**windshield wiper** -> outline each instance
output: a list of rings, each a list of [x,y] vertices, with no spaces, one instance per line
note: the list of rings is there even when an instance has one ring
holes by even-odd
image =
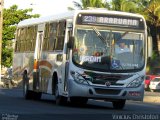
[[[98,30],[94,27],[93,28],[94,32],[95,32],[102,42],[106,44],[106,42],[104,41],[106,41]],[[109,46],[107,42],[107,48]]]
[[[117,40],[118,41],[124,37],[128,32],[127,30],[126,32],[121,35]]]

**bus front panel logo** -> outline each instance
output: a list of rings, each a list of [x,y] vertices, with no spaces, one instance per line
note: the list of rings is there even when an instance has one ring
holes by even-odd
[[[104,84],[108,87],[111,85],[111,82],[108,81]]]

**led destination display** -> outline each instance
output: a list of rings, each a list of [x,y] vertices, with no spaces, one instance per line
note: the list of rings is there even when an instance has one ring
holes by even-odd
[[[96,14],[80,14],[78,15],[77,24],[88,25],[86,24],[95,25],[111,26],[124,27],[129,27],[139,29],[144,29],[144,23],[143,19],[135,17],[128,16],[110,15],[106,15],[102,14],[104,15]]]

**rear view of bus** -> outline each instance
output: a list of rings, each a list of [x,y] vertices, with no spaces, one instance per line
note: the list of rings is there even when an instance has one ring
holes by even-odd
[[[126,100],[131,100],[142,101],[144,94],[144,81],[146,61],[146,37],[147,39],[146,24],[144,19],[142,16],[134,14],[119,12],[115,12],[103,10],[93,10],[87,11],[81,11],[76,13],[75,18],[73,24],[73,39],[70,39],[69,43],[70,49],[70,54],[68,82],[68,95],[72,103],[78,100],[86,102],[88,98],[98,99],[102,99],[113,103],[113,107],[117,109],[122,109],[125,105]],[[124,44],[122,49],[122,43]]]

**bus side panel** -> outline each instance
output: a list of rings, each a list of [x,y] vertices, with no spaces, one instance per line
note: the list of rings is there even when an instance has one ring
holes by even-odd
[[[50,94],[54,94],[52,92],[53,87],[52,89],[53,86],[52,85],[53,80],[52,82],[53,73],[55,72],[57,74],[58,80],[58,81],[60,85],[61,86],[62,82],[62,62],[56,60],[57,54],[61,54],[63,53],[58,53],[51,51],[53,52],[42,52],[42,56],[43,56],[41,59],[39,69],[40,67],[40,79],[41,83],[40,84],[42,92]],[[63,87],[61,87],[59,87],[61,88]]]
[[[47,93],[52,93],[52,85],[51,87],[52,83],[52,74],[53,74],[52,70],[54,66],[53,64],[54,62],[54,57],[55,59],[54,55],[47,52],[42,52],[42,56],[41,60],[39,64],[39,71],[40,69],[39,73],[40,72],[39,76],[40,82],[40,88],[42,92]],[[48,92],[48,85],[50,83],[50,89]]]
[[[23,71],[22,72],[23,68],[23,58],[24,54],[22,53],[15,53],[13,59],[13,78],[18,81],[22,79],[22,75]]]
[[[52,81],[53,82],[52,76],[53,78],[53,73],[56,73],[58,78],[59,88],[59,94],[61,94],[62,95],[64,91],[64,77],[63,73],[65,69],[63,64],[65,64],[61,61],[58,61],[57,59],[57,55],[62,54],[64,53],[60,52],[55,52],[51,51],[53,52],[42,52],[42,56],[41,60],[39,64],[39,73],[40,85],[40,89],[43,93],[52,94],[53,90],[52,91],[53,87]]]
[[[32,86],[33,78],[33,68],[34,56],[33,52],[29,53],[25,52],[27,53],[16,53],[14,54],[13,63],[13,73],[14,79],[19,81],[22,80],[23,74],[26,69],[27,73],[27,74],[29,78],[30,87],[28,88],[32,90],[33,86],[32,88],[33,84]]]
[[[33,72],[34,58],[34,53],[27,53],[25,56],[24,64],[27,66],[26,68],[29,79],[29,89],[32,90],[33,90]]]

